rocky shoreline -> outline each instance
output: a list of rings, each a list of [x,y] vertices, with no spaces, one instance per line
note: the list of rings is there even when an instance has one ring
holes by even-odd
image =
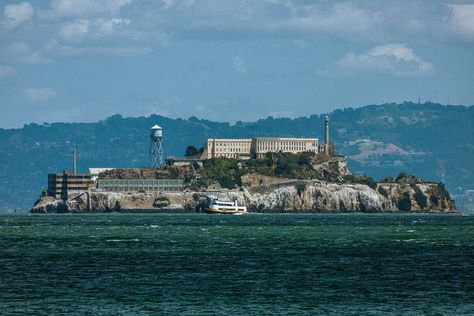
[[[295,180],[294,182],[261,187],[246,187],[230,190],[226,189],[194,191],[188,189],[179,193],[123,193],[94,191],[86,192],[68,201],[60,200],[43,193],[30,211],[32,213],[83,213],[128,212],[192,213],[201,211],[209,198],[231,201],[236,201],[241,205],[246,205],[249,212],[256,213],[294,213],[301,212],[348,213],[353,212],[376,213],[410,212],[449,213],[457,212],[453,201],[447,196],[438,195],[437,184],[433,183],[404,184],[396,183],[378,183],[375,189],[363,184],[332,183],[318,180]]]

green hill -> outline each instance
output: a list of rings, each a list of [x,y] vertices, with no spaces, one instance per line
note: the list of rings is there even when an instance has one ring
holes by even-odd
[[[47,183],[46,173],[60,172],[64,169],[72,169],[72,148],[75,143],[78,150],[78,172],[86,172],[89,167],[139,167],[148,165],[148,133],[151,126],[158,124],[164,128],[164,145],[165,155],[182,156],[187,145],[202,146],[207,138],[217,137],[226,138],[269,136],[294,137],[323,137],[323,127],[324,115],[314,115],[292,119],[270,117],[253,122],[224,123],[198,119],[194,117],[187,119],[172,119],[160,116],[126,118],[116,115],[96,123],[74,123],[30,124],[20,129],[0,129],[0,209],[29,208]],[[338,153],[348,156],[350,169],[353,173],[366,174],[376,179],[394,176],[403,171],[427,180],[440,181],[444,177],[447,188],[455,194],[458,187],[471,189],[474,184],[474,106],[450,106],[428,103],[422,104],[405,103],[397,104],[371,105],[355,109],[347,108],[330,113],[330,135]]]

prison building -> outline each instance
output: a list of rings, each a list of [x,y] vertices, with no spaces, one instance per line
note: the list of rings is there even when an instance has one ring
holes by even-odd
[[[93,185],[92,180],[90,174],[69,174],[68,172],[64,172],[61,174],[48,174],[48,193],[49,195],[59,199],[59,198],[67,200],[70,194],[80,193],[82,192],[89,191]]]
[[[283,152],[292,153],[311,152],[318,153],[318,138],[253,138],[252,141],[252,154],[257,158],[263,158],[267,152]]]
[[[181,179],[156,179],[152,180],[136,179],[131,180],[117,179],[106,180],[104,179],[98,179],[98,190],[102,191],[113,192],[179,192],[183,191],[184,187],[184,181]]]
[[[205,145],[208,159],[212,158],[223,157],[239,159],[248,159],[252,157],[259,158],[263,158],[267,152],[286,152],[291,153],[312,152],[319,153],[319,142],[317,138],[253,138],[251,139],[208,139]]]
[[[207,151],[207,159],[212,158],[223,157],[239,159],[247,159],[251,158],[252,139],[208,139],[206,143],[205,148]]]

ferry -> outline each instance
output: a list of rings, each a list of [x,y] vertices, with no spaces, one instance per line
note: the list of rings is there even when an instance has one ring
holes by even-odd
[[[211,200],[207,208],[204,209],[205,212],[211,214],[242,214],[247,213],[247,209],[246,206],[239,206],[237,202],[227,202],[216,200]]]

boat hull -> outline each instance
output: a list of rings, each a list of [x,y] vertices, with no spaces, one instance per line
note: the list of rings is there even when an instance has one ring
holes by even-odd
[[[240,210],[227,210],[211,208],[208,208],[204,209],[204,212],[208,214],[242,214],[246,213],[246,211]]]

